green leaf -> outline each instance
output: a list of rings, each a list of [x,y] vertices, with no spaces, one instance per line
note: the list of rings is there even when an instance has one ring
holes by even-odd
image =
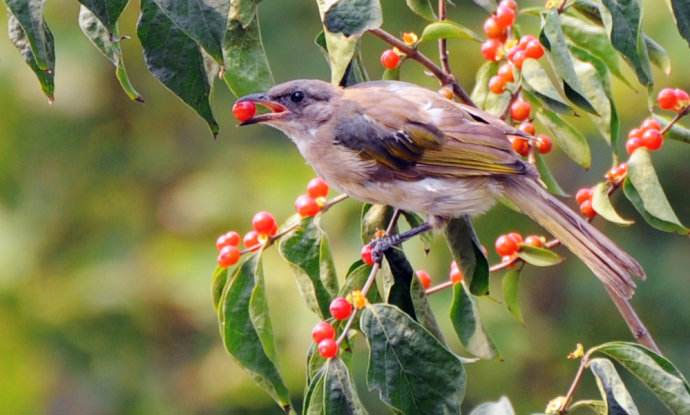
[[[419,41],[421,42],[430,41],[435,41],[441,39],[450,39],[473,40],[481,43],[481,38],[474,32],[470,29],[457,23],[445,20],[445,21],[433,22],[426,26],[423,31]]]
[[[29,49],[34,63],[38,70],[51,72],[54,71],[55,62],[54,45],[53,36],[44,20],[43,15],[45,0],[4,0],[12,16],[16,18],[17,22],[24,34],[25,44],[25,48]],[[28,63],[25,52],[20,49]],[[17,44],[14,40],[13,43],[19,48]]]
[[[518,256],[527,263],[535,266],[546,267],[556,265],[564,260],[561,256],[547,248],[541,248],[525,244],[522,244],[518,252]]]
[[[489,295],[489,267],[487,259],[481,248],[480,244],[469,217],[464,216],[450,220],[445,230],[446,236],[451,252],[467,281],[470,281],[470,292],[475,295]]]
[[[357,49],[346,69],[342,79],[337,83],[341,86],[344,87],[367,81],[369,77],[363,64],[362,63],[361,51]],[[315,44],[320,47],[324,54],[326,61],[329,62],[329,57],[325,34],[322,29],[314,40]],[[384,72],[384,79],[395,79],[397,80],[399,76],[399,67],[391,71],[387,69]],[[386,78],[386,76],[392,77],[390,78]]]
[[[651,62],[663,71],[666,75],[670,75],[671,71],[671,61],[667,51],[661,45],[651,38],[645,34],[643,34],[643,38],[646,45]]]
[[[244,29],[248,28],[257,14],[257,6],[260,0],[230,0],[229,17],[229,21],[239,21]]]
[[[592,352],[597,351],[607,355],[615,360],[641,381],[676,415],[685,415],[690,414],[690,386],[684,376],[669,360],[638,344],[629,342],[609,342],[593,348]]]
[[[206,120],[213,134],[217,135],[219,128],[214,118],[209,102],[211,86],[202,53],[198,46],[162,12],[153,0],[141,0],[141,13],[137,27],[137,32],[143,48],[145,61],[149,71],[169,89]]]
[[[659,230],[687,235],[690,230],[682,225],[669,203],[658,179],[651,161],[650,153],[645,149],[640,148],[631,155],[628,162],[628,173],[623,186],[624,193],[628,199],[648,223]]]
[[[598,6],[601,17],[612,44],[622,55],[635,71],[639,82],[646,86],[651,86],[653,81],[647,48],[640,29],[641,23],[641,6],[639,0],[602,0]]]
[[[601,358],[596,358],[588,361],[588,366],[594,375],[601,395],[607,407],[610,414],[633,415],[639,415],[638,410],[632,398],[617,372],[613,364],[610,360]]]
[[[105,27],[108,32],[113,33],[117,33],[117,21],[130,0],[78,0],[82,5],[93,13]]]
[[[479,405],[472,410],[469,415],[515,415],[515,412],[510,401],[507,397],[503,396],[498,401],[494,402],[486,402]]]
[[[413,12],[427,20],[431,21],[436,20],[436,16],[432,5],[430,0],[406,0],[407,5]]]
[[[558,196],[567,197],[568,195],[562,188],[558,183],[555,177],[551,172],[547,164],[542,156],[536,152],[534,153],[535,159],[535,163],[541,179],[544,183],[549,191],[550,192]]]
[[[361,236],[363,244],[367,244],[373,240],[377,231],[386,229],[392,217],[394,209],[392,207],[384,205],[374,205],[364,204],[362,209],[361,232]]]
[[[570,405],[570,412],[575,413],[581,408],[589,410],[591,414],[598,415],[608,415],[608,410],[606,402],[599,400],[579,400]]]
[[[516,320],[522,324],[524,324],[524,320],[521,309],[519,295],[519,282],[521,271],[521,267],[510,269],[504,274],[502,281],[502,286],[505,305],[509,312],[514,316]]]
[[[45,35],[46,46],[50,51],[49,57],[52,57],[49,63],[49,68],[45,70],[39,67],[30,45],[29,40],[18,20],[15,16],[10,14],[8,21],[8,35],[11,42],[18,50],[26,62],[35,74],[41,86],[41,89],[51,102],[54,100],[54,67],[55,63],[54,56],[54,39],[46,23],[43,21],[43,28]]]
[[[363,263],[361,260],[357,260],[348,272],[344,282],[338,293],[339,296],[345,297],[354,290],[361,290],[369,276],[372,267]],[[381,298],[375,283],[367,294],[368,301],[372,303],[380,302]]]
[[[450,318],[456,333],[459,339],[468,352],[482,359],[491,359],[497,356],[497,351],[493,342],[484,329],[480,317],[476,302],[466,285],[465,281],[453,285],[453,295],[450,308]]]
[[[228,23],[228,29],[223,46],[225,64],[224,81],[235,96],[242,96],[252,92],[264,91],[270,88],[274,83],[268,60],[263,46],[259,24],[258,15],[247,27],[243,27],[241,21],[233,20]]]
[[[265,295],[263,274],[260,253],[249,256],[235,271],[222,292],[219,314],[220,327],[225,348],[241,367],[249,373],[259,386],[263,388],[281,407],[287,413],[291,407],[288,391],[276,367],[275,348],[270,320]]]
[[[220,303],[223,291],[227,281],[228,275],[228,270],[229,269],[217,266],[212,276],[212,297],[214,309],[218,312],[218,308]]]
[[[219,64],[223,64],[223,44],[226,34],[230,4],[230,0],[153,0],[164,14],[174,23],[178,30],[182,31],[199,45]]]
[[[560,93],[556,88],[547,73],[537,61],[533,59],[526,59],[523,64],[522,70],[523,84],[524,89],[533,94],[551,110],[560,113],[573,113],[570,107],[562,98]]]
[[[279,252],[295,272],[300,290],[310,309],[322,318],[328,318],[330,314],[329,307],[331,300],[338,292],[337,280],[330,251],[327,245],[324,249],[323,245],[328,243],[326,235],[320,228],[317,221],[313,218],[304,218],[298,227],[280,239]]]
[[[324,415],[364,415],[369,414],[363,406],[358,396],[347,367],[341,359],[337,358],[327,360],[325,367],[323,395],[324,407]]]
[[[686,0],[670,0],[670,2],[676,24],[681,35],[688,43],[690,46],[690,1]]]
[[[369,388],[379,390],[380,399],[404,415],[427,415],[458,414],[464,394],[466,379],[464,368],[459,358],[442,345],[437,339],[405,313],[396,307],[388,304],[372,304],[363,310],[360,325],[368,341],[370,352],[367,379]]]
[[[324,415],[324,392],[325,366],[318,371],[310,381],[304,396],[302,412],[303,415]]]
[[[354,36],[356,37],[360,36],[366,31],[371,29],[380,27],[382,23],[382,14],[379,0],[337,0],[330,5],[324,13],[323,21],[326,31],[331,33],[338,34],[342,33],[346,37]]]
[[[592,189],[593,193],[592,205],[595,211],[603,218],[611,222],[627,226],[635,223],[633,221],[622,218],[616,211],[609,198],[609,192],[612,186],[607,182],[600,182]]]
[[[553,9],[546,11],[543,15],[543,34],[549,41],[545,42],[549,49],[549,54],[555,71],[563,81],[563,88],[566,96],[575,104],[586,111],[598,115],[596,109],[589,100],[577,74],[575,71],[573,59],[570,53],[560,22],[558,10]]]
[[[85,35],[96,47],[115,67],[116,76],[123,90],[130,99],[143,102],[143,98],[141,96],[132,85],[129,79],[124,63],[122,51],[120,45],[121,38],[119,34],[118,25],[116,21],[111,32],[91,10],[81,5],[79,17],[79,25],[82,31]]]
[[[548,110],[540,109],[535,112],[537,120],[551,131],[554,141],[565,154],[582,167],[588,169],[591,164],[591,155],[589,145],[583,134],[577,129],[563,119],[558,115]]]
[[[493,76],[497,74],[498,66],[497,62],[487,61],[478,70],[474,87],[471,96],[473,102],[480,108],[495,116],[501,116],[509,105],[511,100],[511,94],[508,90],[500,94],[495,94],[490,91],[488,87],[489,79]]]

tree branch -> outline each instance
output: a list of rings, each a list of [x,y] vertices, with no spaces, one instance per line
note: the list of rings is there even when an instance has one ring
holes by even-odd
[[[447,74],[452,74],[449,63],[449,58],[447,46],[447,41],[444,37],[438,41],[440,59],[442,66],[443,71]],[[446,0],[438,0],[438,10],[439,20],[444,21],[446,18]]]

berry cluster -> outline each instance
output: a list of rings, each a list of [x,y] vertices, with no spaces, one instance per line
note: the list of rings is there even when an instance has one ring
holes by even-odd
[[[592,201],[593,196],[593,192],[591,188],[581,188],[576,194],[575,199],[579,206],[580,211],[583,216],[590,219],[597,215],[593,208]]]
[[[295,208],[298,214],[302,217],[312,217],[319,213],[325,204],[326,202],[326,198],[329,192],[329,186],[321,177],[316,177],[309,182],[307,186],[307,193],[298,196],[295,202]]]
[[[666,110],[671,110],[679,113],[687,109],[690,104],[690,97],[686,91],[676,88],[665,88],[658,93],[657,102],[660,108]]]
[[[628,139],[625,144],[627,153],[632,154],[637,148],[644,147],[651,151],[659,150],[663,144],[663,136],[659,122],[652,118],[649,118],[644,120],[640,126],[631,130],[628,135]]]
[[[527,245],[540,248],[544,246],[546,241],[545,237],[536,235],[530,235],[523,239],[522,235],[516,232],[512,232],[499,236],[495,242],[495,249],[498,255],[502,257],[502,261],[507,262],[512,261],[515,256],[522,246]]]
[[[553,146],[552,139],[548,136],[540,133],[533,142],[524,137],[514,136],[509,138],[513,148],[517,153],[523,156],[528,156],[530,151],[530,147],[534,146],[537,151],[542,154],[549,153]],[[530,121],[531,111],[531,104],[519,97],[511,104],[509,111],[511,118],[514,122],[520,122],[518,129],[523,132],[530,135],[535,135],[536,131],[534,124]],[[510,64],[504,64],[502,68]]]
[[[312,339],[317,346],[317,350],[322,357],[329,359],[337,356],[339,348],[336,338],[336,331],[332,324],[326,321],[321,321],[316,324],[312,330]],[[341,297],[337,297],[333,299],[329,307],[331,315],[336,321],[343,321],[350,318],[355,308],[360,309],[366,305],[366,299],[360,291],[354,290],[347,298]]]
[[[252,220],[252,224],[253,230],[247,232],[242,240],[245,248],[250,251],[255,251],[259,249],[262,244],[277,233],[278,227],[277,223],[274,217],[271,213],[262,211],[255,214]],[[240,234],[234,231],[230,231],[217,238],[216,247],[219,251],[217,262],[220,267],[226,268],[235,264],[238,262],[242,253],[239,249],[240,241]]]
[[[524,62],[527,58],[540,59],[544,54],[544,49],[537,38],[532,35],[526,35],[517,40],[507,42],[506,45],[512,43],[514,44],[505,55],[510,63],[503,64],[499,69],[497,74],[489,79],[489,88],[492,93],[499,94],[505,91],[507,84],[515,81],[513,68],[521,69]],[[503,50],[504,44],[500,39],[490,38],[482,44],[481,50],[483,55],[486,60],[495,61],[501,60],[503,56]],[[487,22],[491,20],[493,16],[492,15]]]

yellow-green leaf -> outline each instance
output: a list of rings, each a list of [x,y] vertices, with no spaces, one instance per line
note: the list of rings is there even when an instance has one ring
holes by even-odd
[[[435,22],[430,24],[425,27],[420,38],[420,42],[433,41],[445,38],[446,39],[451,39],[472,40],[480,42],[481,38],[474,32],[470,29],[460,24],[449,21],[441,21],[439,22]]]
[[[592,207],[594,208],[595,212],[605,219],[611,222],[626,226],[633,224],[634,221],[622,218],[616,211],[609,198],[609,191],[611,187],[610,183],[606,182],[600,182],[592,189],[593,193]]]
[[[523,244],[518,251],[518,256],[527,263],[535,266],[546,267],[555,265],[563,261],[562,257],[556,253],[546,248],[540,248]]]

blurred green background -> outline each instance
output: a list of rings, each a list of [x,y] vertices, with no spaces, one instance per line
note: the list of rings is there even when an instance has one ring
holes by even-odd
[[[287,139],[267,127],[236,128],[229,111],[233,98],[219,82],[212,101],[222,132],[214,141],[204,123],[146,72],[137,38],[123,43],[132,80],[147,101],[143,106],[129,101],[116,84],[110,64],[92,47],[77,27],[78,3],[47,2],[47,19],[55,34],[57,49],[56,102],[49,106],[33,76],[4,34],[0,35],[0,414],[276,414],[280,411],[224,353],[210,299],[210,277],[215,265],[215,236],[231,228],[246,232],[253,212],[266,208],[282,219],[291,214],[293,201],[313,174]],[[508,394],[520,414],[542,410],[549,399],[566,391],[578,364],[564,358],[578,341],[590,345],[613,339],[630,339],[630,335],[597,280],[579,261],[570,259],[560,266],[543,270],[527,267],[521,285],[526,327],[515,322],[498,302],[483,298],[480,303],[486,325],[498,345],[503,359],[469,365],[466,411],[479,402]],[[619,194],[616,203],[622,214],[639,222],[625,229],[596,221],[602,229],[640,260],[650,274],[647,282],[641,283],[633,302],[667,356],[690,375],[690,260],[688,239],[649,228]],[[277,82],[306,76],[328,79],[328,68],[312,40],[320,28],[314,1],[263,2],[260,9],[265,43]],[[281,368],[296,402],[300,402],[304,383],[304,358],[315,319],[300,298],[292,273],[273,249],[265,256],[268,294],[279,351]],[[657,0],[646,0],[644,29],[669,50],[675,68],[670,79],[656,70],[658,86],[690,87],[690,49],[678,34],[667,8]],[[688,145],[670,141],[653,156],[660,178],[680,218],[690,223]],[[358,203],[346,201],[324,217],[341,275],[358,255]],[[599,180],[609,164],[609,151],[587,120],[575,120],[591,136],[594,158],[592,171],[583,172],[558,151],[546,157],[564,187],[570,191]],[[477,220],[478,233],[488,247],[499,233],[514,229],[526,232],[539,232],[528,220],[499,206]],[[443,242],[438,236],[431,254],[426,257],[417,241],[405,247],[415,266],[429,270],[436,282],[446,279],[449,259]],[[646,117],[646,96],[641,87],[635,92],[616,82],[615,87],[625,132]],[[451,42],[451,66],[468,89],[481,60],[477,43]],[[424,24],[399,1],[384,0],[384,27],[393,33],[422,30]],[[468,0],[461,0],[449,10],[450,17],[480,31],[485,14]],[[372,79],[381,75],[378,57],[384,46],[378,39],[364,36],[365,59]],[[461,352],[447,317],[448,292],[432,297],[432,304],[456,351]],[[365,359],[355,359],[359,388],[372,414],[386,412],[364,385]],[[630,385],[642,413],[664,413],[652,396],[631,379]],[[404,65],[403,79],[437,87],[416,64]],[[134,35],[138,2],[133,2],[122,17],[121,33]],[[588,378],[579,396],[595,397],[595,384]],[[537,19],[521,16],[521,23],[536,31]],[[493,298],[500,299],[500,285],[494,285]]]

